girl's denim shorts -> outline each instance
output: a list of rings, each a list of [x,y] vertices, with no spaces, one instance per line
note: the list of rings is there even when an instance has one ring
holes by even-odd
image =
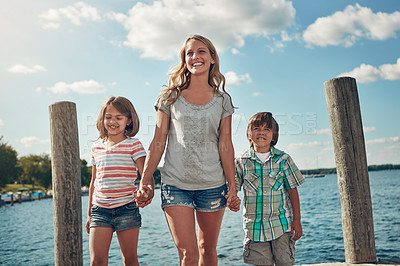
[[[184,206],[189,207],[201,212],[212,212],[217,211],[226,207],[227,202],[225,196],[227,193],[227,185],[225,184],[219,187],[210,189],[200,190],[185,190],[172,186],[166,184],[162,184],[161,191],[162,208],[174,206]]]
[[[115,231],[121,231],[141,227],[141,216],[138,207],[136,206],[136,202],[132,202],[125,205],[118,207],[109,209],[100,207],[94,204],[91,209],[91,218],[90,227],[106,227],[111,228]]]

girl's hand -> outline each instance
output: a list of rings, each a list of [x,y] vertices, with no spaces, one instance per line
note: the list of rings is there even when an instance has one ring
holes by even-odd
[[[234,192],[229,191],[227,195],[225,196],[227,200],[227,205],[230,210],[236,212],[240,210],[241,199],[237,196],[236,188]]]
[[[87,233],[89,234],[90,232],[90,224],[91,216],[88,216],[86,223],[86,227],[85,225]]]
[[[154,196],[154,191],[152,186],[148,185],[146,186],[140,186],[139,190],[135,193],[135,200],[137,204],[137,206],[143,208],[151,203],[152,199]]]

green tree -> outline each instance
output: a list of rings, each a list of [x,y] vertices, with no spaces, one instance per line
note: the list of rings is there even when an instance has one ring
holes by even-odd
[[[90,167],[87,166],[88,164],[86,160],[82,159],[80,160],[81,164],[81,186],[85,186],[89,187],[91,179],[92,173],[92,169],[91,165]]]
[[[17,153],[11,146],[4,142],[3,141],[3,136],[1,136],[0,139],[0,187],[4,187],[6,184],[14,182],[14,181],[17,177],[17,158],[18,154]]]
[[[20,176],[20,181],[22,181],[33,186],[36,184],[40,185],[47,189],[49,188],[52,181],[51,166],[51,162],[49,154],[43,154],[41,155],[30,155],[21,157],[18,161],[18,165],[22,170]]]

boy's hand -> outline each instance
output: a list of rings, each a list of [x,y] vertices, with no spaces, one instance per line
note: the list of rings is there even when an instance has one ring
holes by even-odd
[[[299,220],[295,220],[292,222],[291,231],[291,235],[294,241],[296,241],[301,238],[303,234],[302,229],[301,222]]]
[[[227,200],[227,205],[230,210],[236,212],[240,210],[240,206],[241,202],[240,198],[237,196],[237,192],[236,191],[231,193],[229,191],[228,194],[224,196]]]
[[[140,186],[140,188],[135,194],[135,200],[137,204],[137,206],[142,208],[150,204],[154,195],[154,191],[152,186]]]

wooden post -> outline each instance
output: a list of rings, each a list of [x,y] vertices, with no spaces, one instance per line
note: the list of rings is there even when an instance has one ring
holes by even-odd
[[[69,102],[58,102],[49,106],[50,122],[52,175],[53,201],[54,235],[55,247],[54,245],[55,259],[55,265],[83,265],[82,238],[82,215],[81,192],[81,183],[80,164],[78,135],[77,116],[75,103]]]
[[[355,79],[350,77],[343,77],[329,80],[324,83],[325,93],[331,128],[334,147],[338,181],[341,202],[342,224],[344,240],[345,255],[345,259],[347,263],[377,262],[375,246],[372,207],[367,162],[366,157],[365,144],[357,86]]]

